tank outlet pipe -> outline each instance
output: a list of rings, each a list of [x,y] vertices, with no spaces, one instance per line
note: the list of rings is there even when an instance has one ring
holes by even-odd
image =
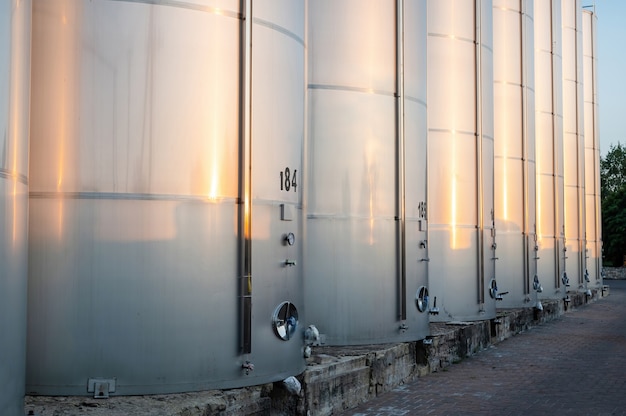
[[[528,135],[528,108],[529,104],[528,93],[527,59],[526,48],[527,42],[526,38],[527,34],[526,24],[527,12],[525,0],[520,0],[519,4],[520,14],[520,49],[521,53],[520,60],[521,90],[522,97],[521,114],[522,161],[523,226],[523,263],[524,295],[530,294],[530,275],[529,252],[530,237],[529,214],[529,183],[528,176],[529,172]]]
[[[397,262],[398,288],[399,320],[404,321],[407,317],[407,305],[406,258],[405,191],[405,148],[404,125],[404,26],[404,0],[396,0],[396,51],[395,55],[396,79],[395,91],[396,113],[396,198],[397,249],[396,256]],[[405,332],[406,328],[402,323],[400,330]]]
[[[439,313],[439,309],[437,306],[437,298],[436,296],[434,297],[433,308],[432,306],[429,310],[429,314],[434,315],[438,315]]]
[[[484,174],[483,163],[483,147],[482,102],[483,104],[482,89],[483,85],[482,80],[482,15],[481,0],[475,0],[474,15],[474,25],[475,65],[474,69],[475,73],[475,132],[477,156],[476,161],[477,208],[477,241],[478,245],[477,252],[477,300],[482,310],[485,300],[484,292],[485,288],[484,275],[485,271],[484,258],[484,211],[484,189],[483,178]],[[495,276],[495,260],[493,263],[494,274]],[[495,225],[492,231],[492,237],[495,231]]]
[[[240,71],[239,146],[238,220],[239,290],[240,330],[240,349],[242,354],[250,354],[252,350],[252,241],[251,233],[252,193],[251,157],[252,145],[251,123],[252,51],[252,0],[241,0],[240,7],[242,11],[240,30],[240,38],[242,43],[240,47]],[[242,366],[247,375],[253,369],[247,360]]]

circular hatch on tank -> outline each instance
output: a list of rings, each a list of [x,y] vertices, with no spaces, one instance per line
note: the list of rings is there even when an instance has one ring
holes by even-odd
[[[428,308],[429,296],[428,290],[425,286],[421,286],[418,290],[416,294],[416,301],[415,299],[417,309],[421,312],[425,312]]]
[[[283,340],[287,341],[292,338],[296,330],[298,322],[298,314],[297,309],[290,301],[285,301],[278,305],[273,314],[272,319],[272,325],[276,336]]]

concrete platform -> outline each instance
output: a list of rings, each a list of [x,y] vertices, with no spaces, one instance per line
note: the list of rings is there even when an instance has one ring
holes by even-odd
[[[29,396],[24,400],[27,413],[37,416],[108,416],[127,415],[132,416],[165,415],[188,416],[223,415],[302,415],[311,416],[336,414],[359,408],[428,374],[445,372],[451,366],[518,334],[545,323],[558,319],[568,312],[609,295],[609,286],[588,295],[581,293],[570,293],[571,302],[557,301],[543,301],[543,312],[530,308],[499,310],[496,319],[472,322],[434,323],[430,325],[431,335],[424,340],[397,344],[341,347],[314,347],[305,372],[297,377],[303,387],[298,395],[290,394],[281,382],[241,389],[169,395],[114,397],[107,399],[95,399],[87,397],[51,397]]]

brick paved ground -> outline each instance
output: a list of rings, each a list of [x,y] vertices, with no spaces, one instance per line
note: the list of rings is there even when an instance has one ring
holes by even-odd
[[[626,415],[626,281],[606,281],[610,287],[610,297],[567,313],[560,319],[544,324],[496,345],[441,372],[432,374],[400,387],[344,414],[358,416],[429,415]]]

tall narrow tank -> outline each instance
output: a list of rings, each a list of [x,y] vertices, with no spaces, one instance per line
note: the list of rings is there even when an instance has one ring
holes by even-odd
[[[563,152],[562,93],[561,22],[561,0],[546,1],[534,0],[535,82],[535,129],[536,151],[536,205],[538,260],[537,266],[538,286],[543,289],[539,297],[543,299],[563,298],[562,274],[564,270],[564,249],[563,239],[564,235]]]
[[[566,277],[564,281],[568,290],[577,290],[584,288],[585,252],[585,221],[584,156],[583,105],[582,52],[582,33],[581,28],[582,11],[580,0],[562,0],[562,6],[563,84],[563,138],[564,176],[564,214],[566,259],[564,273]]]
[[[114,394],[148,394],[246,386],[283,379],[304,369],[300,323],[303,317],[301,287],[301,166],[304,114],[304,1],[259,1],[251,2],[204,0],[170,2],[51,0],[33,2],[32,115],[27,393],[51,395]]]
[[[426,152],[426,1],[388,2],[353,0],[340,1],[320,0],[308,3],[308,79],[307,196],[307,225],[305,279],[306,308],[308,316],[331,345],[362,344],[421,339],[428,335],[427,293],[426,176],[425,160]]]
[[[430,319],[438,321],[490,319],[495,316],[495,299],[498,295],[495,268],[496,249],[495,242],[493,193],[494,189],[493,162],[494,152],[493,110],[492,1],[484,0],[469,1],[429,0],[428,5],[428,157],[429,163],[428,188],[430,264],[430,293],[440,313]]]
[[[0,414],[10,416],[23,415],[25,371],[27,279],[28,187],[28,149],[29,127],[31,1],[1,1],[0,6],[0,358]]]
[[[586,259],[585,282],[589,288],[598,288],[602,286],[602,237],[600,199],[600,152],[598,118],[597,69],[597,15],[589,10],[584,10],[582,16],[584,96],[584,131],[585,153],[585,200],[586,222]]]
[[[498,306],[506,308],[529,306],[531,301],[536,301],[536,294],[532,289],[537,263],[536,224],[535,183],[536,179],[535,158],[535,139],[533,5],[533,0],[523,0],[514,2],[503,0],[493,0],[494,36],[494,124],[495,136],[494,163],[496,240],[498,251],[497,273],[499,290],[508,294],[501,296],[502,301]]]

